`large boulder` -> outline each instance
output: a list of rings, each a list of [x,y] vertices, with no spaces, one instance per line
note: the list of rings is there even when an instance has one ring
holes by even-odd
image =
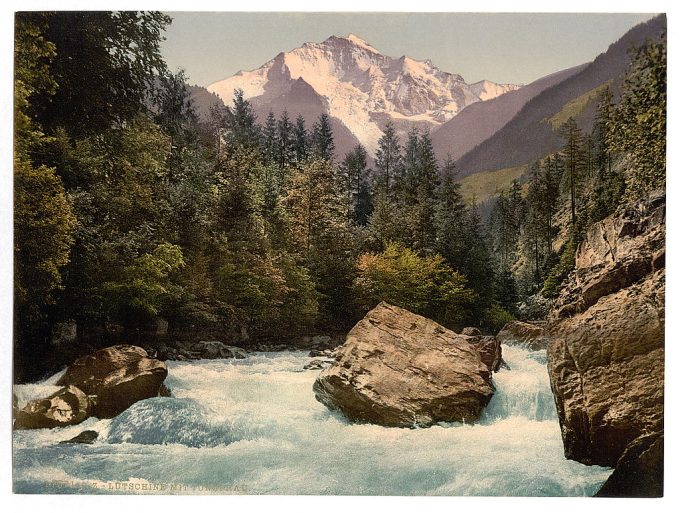
[[[163,382],[167,375],[167,367],[163,362],[149,357],[144,349],[129,345],[115,345],[80,358],[73,363],[59,380],[56,385],[72,385],[77,387],[88,395],[93,396],[92,415],[102,418],[112,418],[139,400],[158,396]]]
[[[663,444],[664,438],[662,433],[641,436],[628,445],[625,451],[617,463],[614,471],[596,494],[599,497],[663,497],[663,477],[664,473],[663,464]]]
[[[83,421],[89,416],[90,404],[88,397],[83,391],[74,386],[66,386],[46,398],[31,401],[24,407],[16,411],[14,425],[15,429],[35,429],[61,427],[77,424]]]
[[[551,313],[549,329],[548,368],[561,426],[566,457],[585,463],[619,467],[623,455],[628,451],[628,467],[636,452],[632,451],[634,441],[644,436],[663,433],[665,274],[663,259],[658,256],[665,246],[665,201],[657,197],[648,202],[626,208],[590,228],[577,252],[576,265],[559,296]],[[652,496],[657,492],[648,489],[648,495]]]
[[[321,372],[313,387],[317,399],[329,408],[339,410],[351,421],[365,421],[386,426],[410,427],[425,426],[442,421],[459,421],[472,422],[478,419],[484,407],[492,397],[494,389],[489,368],[483,362],[479,352],[466,336],[459,335],[426,318],[383,302],[367,314],[349,333],[345,343],[336,350],[336,359],[332,366]]]
[[[506,324],[496,336],[501,344],[510,345],[517,345],[526,347],[532,350],[543,350],[547,348],[548,342],[548,337],[544,326],[539,324],[519,321],[511,321]]]

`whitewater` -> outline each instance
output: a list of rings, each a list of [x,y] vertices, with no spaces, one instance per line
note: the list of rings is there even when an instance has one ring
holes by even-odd
[[[496,392],[480,422],[472,425],[442,423],[428,428],[389,428],[366,424],[353,424],[316,401],[311,387],[320,370],[302,370],[311,359],[304,352],[255,353],[243,360],[210,360],[168,362],[169,374],[166,381],[174,397],[148,399],[137,403],[112,420],[91,418],[78,425],[65,428],[14,431],[14,486],[17,493],[263,494],[555,496],[592,496],[611,473],[611,469],[585,465],[565,459],[547,372],[545,352],[504,346],[503,355],[511,370],[502,369],[494,375]],[[41,383],[14,387],[21,404],[55,390],[57,375]],[[98,432],[100,437],[92,445],[58,444],[89,428]]]

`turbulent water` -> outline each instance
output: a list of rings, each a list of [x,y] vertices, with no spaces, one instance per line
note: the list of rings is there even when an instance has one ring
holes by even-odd
[[[443,424],[421,429],[386,428],[372,425],[348,423],[341,415],[331,412],[313,398],[312,384],[319,371],[302,371],[311,358],[300,352],[257,353],[244,360],[169,362],[168,386],[172,389],[173,398],[155,398],[139,402],[112,420],[89,419],[78,426],[48,430],[18,431],[14,433],[14,491],[22,493],[225,493],[272,494],[473,495],[566,496],[593,495],[612,470],[565,460],[545,363],[545,352],[532,352],[516,347],[504,347],[504,358],[511,368],[494,374],[496,392],[481,422],[474,425]],[[41,384],[16,387],[20,403],[51,391],[56,376]],[[98,430],[100,437],[93,445],[57,445],[58,441],[69,439],[86,429]]]

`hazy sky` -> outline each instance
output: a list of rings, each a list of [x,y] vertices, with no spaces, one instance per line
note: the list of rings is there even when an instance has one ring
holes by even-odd
[[[652,14],[551,14],[393,13],[179,13],[170,13],[174,21],[168,29],[163,51],[170,69],[184,68],[189,76],[189,81],[203,86],[232,75],[241,69],[248,70],[257,68],[281,51],[288,51],[308,41],[321,41],[332,35],[356,34],[386,55],[397,57],[404,55],[420,60],[429,59],[442,70],[461,74],[468,83],[484,79],[505,83],[528,83],[547,74],[592,60],[634,25],[651,18]]]

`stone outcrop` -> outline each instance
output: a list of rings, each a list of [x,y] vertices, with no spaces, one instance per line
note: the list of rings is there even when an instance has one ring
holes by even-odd
[[[461,332],[462,335],[469,336],[480,336],[483,334],[482,333],[478,328],[474,327],[465,327]]]
[[[547,348],[548,342],[548,338],[545,327],[539,324],[519,321],[511,321],[506,324],[496,336],[501,344],[510,345],[518,345],[526,347],[532,350],[543,350]]]
[[[472,336],[468,336],[467,341],[474,346],[479,353],[482,361],[490,371],[497,372],[500,368],[503,362],[502,357],[502,350],[500,341],[495,336],[488,336],[474,335]]]
[[[663,428],[664,340],[665,271],[663,267],[665,239],[665,198],[657,195],[648,202],[623,209],[589,229],[577,251],[575,268],[564,287],[550,316],[548,362],[551,385],[554,393],[567,457],[584,463],[615,466],[619,474],[630,468],[635,457],[635,441],[646,436],[661,436]],[[654,490],[648,490],[646,495],[654,495]]]
[[[144,349],[129,345],[117,345],[100,350],[76,360],[59,380],[56,385],[75,386],[89,396],[94,396],[91,400],[91,414],[100,418],[112,418],[137,401],[148,398],[158,396],[162,384],[167,375],[167,367],[163,362],[149,357]]]
[[[597,497],[663,497],[663,477],[664,473],[663,462],[663,434],[656,433],[642,436],[630,443],[617,463],[614,471],[597,493]]]
[[[425,426],[442,421],[459,421],[472,422],[478,419],[484,407],[492,397],[494,389],[491,379],[491,372],[469,337],[457,334],[428,319],[392,305],[381,303],[356,324],[347,336],[346,342],[336,350],[336,359],[332,366],[321,372],[313,387],[317,399],[331,409],[339,410],[351,421],[365,421],[381,425],[405,427]]]
[[[77,424],[85,420],[89,415],[91,406],[87,395],[81,390],[74,386],[66,386],[46,398],[31,401],[25,406],[16,412],[14,425],[15,429],[35,429],[61,427]]]
[[[171,344],[160,344],[153,348],[149,348],[149,352],[153,351],[157,357],[162,360],[178,360],[217,359],[243,359],[248,356],[248,352],[243,348],[227,345],[218,340],[211,340],[209,341],[187,342],[176,341]]]
[[[70,439],[61,441],[60,440],[59,444],[91,444],[95,442],[99,435],[97,431],[91,430],[85,430],[74,437]]]

